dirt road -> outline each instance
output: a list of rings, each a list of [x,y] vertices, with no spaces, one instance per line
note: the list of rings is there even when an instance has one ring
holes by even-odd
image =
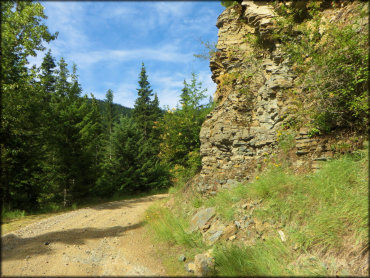
[[[144,211],[156,200],[166,197],[166,193],[137,199],[112,202],[93,207],[85,208],[48,218],[11,233],[2,236],[2,275],[47,276],[57,275],[80,276],[143,276],[166,275],[155,255],[154,247],[146,236],[143,226]]]

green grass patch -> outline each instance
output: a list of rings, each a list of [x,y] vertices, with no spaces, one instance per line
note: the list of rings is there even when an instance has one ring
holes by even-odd
[[[205,201],[206,206],[216,206],[217,212],[227,220],[232,220],[235,214],[233,204],[244,199],[264,200],[263,208],[255,209],[255,216],[261,219],[271,219],[285,226],[289,226],[294,232],[293,236],[306,250],[315,247],[339,251],[345,246],[347,237],[354,237],[357,244],[365,245],[367,241],[368,201],[368,158],[364,150],[351,155],[344,156],[339,159],[327,162],[323,166],[318,172],[305,175],[297,175],[281,167],[272,167],[267,170],[255,181],[249,184],[242,184],[231,190],[221,191],[215,196]]]
[[[164,208],[159,205],[155,205],[148,209],[146,217],[147,222],[158,240],[167,242],[192,248],[201,247],[199,248],[206,247],[202,241],[202,237],[200,233],[192,233],[188,232],[188,222],[186,218],[179,215],[172,214],[174,213],[166,208]]]
[[[16,210],[10,211],[3,208],[1,218],[2,218],[2,222],[5,222],[14,219],[19,219],[23,218],[26,214],[27,213],[23,210]]]
[[[286,268],[287,263],[292,260],[292,255],[286,246],[277,239],[273,238],[252,246],[234,245],[217,245],[214,251],[216,270],[219,275],[226,276],[265,276],[288,275],[294,274]]]
[[[233,220],[237,212],[233,205],[237,202],[263,199],[262,206],[254,208],[253,218],[263,220],[271,220],[283,229],[288,239],[285,245],[270,237],[252,246],[244,246],[222,245],[218,247],[216,254],[217,274],[230,276],[250,275],[332,275],[340,271],[352,271],[336,265],[335,256],[347,252],[352,254],[357,253],[361,258],[361,252],[366,251],[368,244],[368,149],[358,151],[324,163],[322,168],[317,172],[304,175],[296,175],[287,168],[273,166],[269,168],[257,179],[252,183],[239,185],[233,189],[221,191],[215,196],[204,202],[206,206],[215,206],[220,216],[227,220]],[[329,253],[334,263],[330,266],[326,265],[322,259],[314,259],[308,255],[313,253],[322,258]]]
[[[326,265],[320,262],[316,257],[310,256],[304,256],[296,263],[297,254],[277,238],[270,238],[265,241],[259,241],[257,244],[250,246],[231,244],[218,244],[213,252],[215,260],[216,272],[218,276],[232,276],[236,277],[247,276],[291,276],[304,275],[327,276],[329,273]]]
[[[157,205],[151,208],[148,213],[148,225],[157,239],[168,244],[169,248],[179,250],[166,260],[172,266],[183,267],[183,263],[175,262],[179,251],[189,258],[197,253],[202,253],[207,248],[202,241],[200,233],[188,233],[189,214],[199,207],[215,207],[219,216],[227,221],[236,220],[242,203],[258,201],[259,205],[254,207],[252,218],[271,223],[270,232],[264,238],[256,239],[255,245],[247,246],[242,241],[230,242],[219,242],[215,247],[214,253],[216,265],[216,274],[221,276],[272,275],[270,276],[313,275],[319,276],[363,274],[361,257],[368,248],[368,145],[364,144],[366,148],[322,164],[322,168],[316,172],[307,174],[296,174],[288,168],[275,163],[271,165],[252,182],[238,185],[231,189],[221,190],[214,196],[207,199],[194,192],[185,196],[178,191],[174,194],[176,206],[170,210]],[[288,241],[282,243],[276,231],[283,230]],[[343,261],[355,261],[356,266],[343,264]]]

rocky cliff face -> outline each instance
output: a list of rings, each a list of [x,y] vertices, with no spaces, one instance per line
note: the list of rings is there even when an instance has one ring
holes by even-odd
[[[200,132],[202,164],[202,171],[195,181],[198,191],[205,192],[214,191],[221,187],[227,187],[238,181],[252,178],[257,168],[262,166],[265,159],[277,151],[279,139],[285,124],[289,122],[290,116],[297,111],[297,101],[289,94],[295,86],[295,76],[289,64],[289,60],[282,51],[279,42],[268,39],[275,30],[274,19],[278,16],[267,1],[243,1],[242,4],[226,9],[218,18],[217,25],[219,29],[217,51],[211,58],[210,65],[213,74],[212,78],[218,85],[214,97],[218,105],[207,117]],[[311,138],[308,134],[309,129],[302,128],[293,134],[294,148],[292,155],[295,165],[310,168],[317,168],[320,161],[330,158],[333,154],[331,144],[335,138],[323,137]],[[256,34],[267,39],[260,43],[260,48],[256,50],[256,44],[251,41],[250,36]]]

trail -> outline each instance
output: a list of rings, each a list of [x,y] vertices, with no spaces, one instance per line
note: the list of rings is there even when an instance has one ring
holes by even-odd
[[[164,270],[155,254],[155,248],[146,236],[143,225],[144,215],[145,210],[155,201],[167,196],[167,194],[161,194],[129,200],[111,202],[96,206],[81,209],[48,218],[11,233],[6,234],[2,236],[2,260],[1,275],[34,276],[51,276],[55,275],[82,276],[154,276],[165,275]]]

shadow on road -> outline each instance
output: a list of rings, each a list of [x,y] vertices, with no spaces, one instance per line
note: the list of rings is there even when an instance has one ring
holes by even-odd
[[[143,222],[139,222],[139,223],[122,227],[123,226],[117,226],[104,229],[90,228],[73,229],[54,232],[46,233],[38,236],[26,238],[21,238],[13,234],[9,234],[2,237],[1,247],[2,251],[2,261],[9,260],[15,260],[24,259],[28,256],[36,256],[53,253],[53,244],[58,243],[63,243],[71,245],[81,245],[85,244],[85,241],[89,239],[94,239],[108,237],[116,237],[130,230],[134,230],[143,226]]]

